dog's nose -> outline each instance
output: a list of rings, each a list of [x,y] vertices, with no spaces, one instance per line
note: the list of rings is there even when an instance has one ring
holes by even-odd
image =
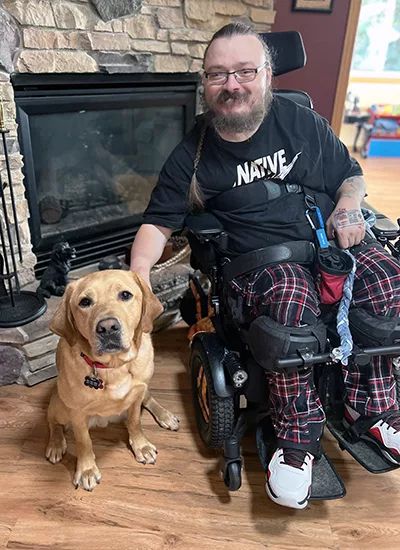
[[[114,334],[116,334],[121,330],[121,326],[119,322],[116,318],[109,317],[107,318],[101,319],[98,323],[96,327],[96,333],[100,335],[107,336]]]

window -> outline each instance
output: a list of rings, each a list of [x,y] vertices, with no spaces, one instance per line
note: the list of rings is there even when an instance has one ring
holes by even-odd
[[[360,14],[351,70],[352,76],[360,75],[383,77],[395,73],[393,76],[400,77],[400,0],[363,0]]]

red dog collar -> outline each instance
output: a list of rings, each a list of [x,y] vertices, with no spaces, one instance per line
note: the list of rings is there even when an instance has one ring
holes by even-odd
[[[107,366],[99,362],[93,361],[87,356],[82,352],[81,351],[81,356],[90,367],[94,369],[99,368],[108,368]]]

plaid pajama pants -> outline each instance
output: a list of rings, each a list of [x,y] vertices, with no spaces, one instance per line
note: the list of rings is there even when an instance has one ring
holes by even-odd
[[[234,279],[227,289],[228,303],[235,318],[241,323],[248,323],[261,315],[267,315],[282,325],[297,327],[306,324],[314,324],[320,313],[318,295],[309,269],[296,264],[280,264]],[[320,437],[325,417],[310,371],[306,373],[267,373],[270,392],[271,415],[276,434],[282,446],[308,449]],[[382,249],[367,248],[356,254],[357,267],[354,282],[352,307],[361,307],[373,314],[392,316],[400,316],[400,266],[390,254]],[[384,357],[374,357],[368,369],[360,370],[355,363],[342,366],[348,404],[363,415],[371,416],[390,409],[398,410],[391,360]]]

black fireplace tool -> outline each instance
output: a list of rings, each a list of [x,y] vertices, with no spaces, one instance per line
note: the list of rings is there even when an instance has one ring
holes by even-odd
[[[1,202],[0,215],[0,240],[1,244],[0,251],[0,328],[8,328],[22,326],[40,317],[47,310],[47,304],[43,297],[34,292],[21,290],[18,274],[12,231],[6,201],[5,190],[8,186],[10,195],[14,226],[14,229],[18,252],[19,262],[23,263],[23,259],[12,179],[8,153],[6,135],[10,132],[4,126],[2,105],[0,102],[0,132],[2,139],[8,182],[3,183],[0,171],[0,198]],[[7,242],[11,262],[11,266],[7,250]]]

